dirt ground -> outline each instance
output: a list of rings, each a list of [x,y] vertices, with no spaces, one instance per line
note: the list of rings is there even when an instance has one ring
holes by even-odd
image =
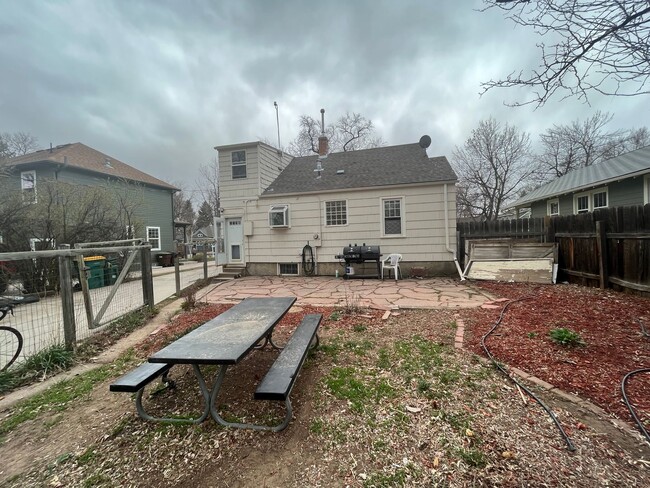
[[[109,379],[59,413],[55,407],[19,426],[4,437],[0,449],[2,460],[0,486],[185,486],[189,487],[306,486],[647,486],[650,475],[650,448],[639,439],[617,429],[607,420],[562,399],[542,393],[565,427],[577,449],[571,454],[548,418],[536,404],[523,400],[514,386],[471,354],[453,349],[456,316],[450,311],[403,311],[383,321],[380,312],[364,310],[346,312],[322,308],[294,308],[276,329],[277,342],[283,343],[305,313],[324,313],[320,347],[310,355],[292,392],[294,419],[284,432],[275,433],[225,429],[210,420],[196,426],[155,424],[138,419],[130,395],[109,393]],[[283,409],[268,402],[251,402],[252,392],[278,354],[268,348],[254,353],[229,371],[217,404],[223,416],[241,421],[276,422],[283,417]],[[147,389],[146,406],[154,413],[186,416],[203,408],[191,369],[176,366],[171,373],[177,387],[159,391],[158,384]],[[209,306],[178,316],[166,329],[148,337],[136,347],[136,355],[144,358],[180,332],[226,309],[222,306]],[[479,315],[467,316],[470,338],[485,326]]]

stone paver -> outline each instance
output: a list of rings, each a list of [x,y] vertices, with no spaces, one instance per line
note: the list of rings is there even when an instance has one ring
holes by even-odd
[[[457,308],[468,308],[479,307],[491,298],[467,284],[448,278],[393,280],[380,281],[375,279],[343,280],[342,278],[322,277],[287,278],[283,277],[246,277],[221,283],[205,295],[205,299],[210,302],[230,302],[240,300],[248,296],[296,296],[298,304],[306,304],[322,306],[344,306],[349,303],[361,306],[380,307],[384,309],[413,308],[418,309]]]

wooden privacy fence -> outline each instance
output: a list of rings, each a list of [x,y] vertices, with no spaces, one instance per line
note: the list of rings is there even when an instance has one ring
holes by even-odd
[[[577,215],[485,222],[457,223],[459,260],[463,261],[467,241],[474,239],[526,239],[536,242],[556,242],[558,246],[559,279],[605,288],[610,286],[626,288],[650,293],[650,204],[643,206],[598,209],[593,212]]]

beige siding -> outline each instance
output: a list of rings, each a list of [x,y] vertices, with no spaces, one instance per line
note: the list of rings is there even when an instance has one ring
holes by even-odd
[[[219,153],[219,170],[220,192],[222,206],[225,208],[232,206],[233,202],[237,202],[241,205],[242,200],[253,198],[259,196],[259,156],[258,145],[249,145],[239,148],[234,147]],[[247,177],[233,180],[232,175],[232,152],[239,150],[246,150],[246,165]]]
[[[438,185],[338,192],[328,194],[265,198],[247,204],[244,220],[253,221],[253,235],[246,238],[244,244],[247,263],[280,262],[297,262],[302,248],[308,241],[315,249],[318,262],[336,262],[335,255],[340,253],[346,244],[379,244],[384,255],[396,252],[402,254],[405,261],[451,261],[454,257],[446,250],[444,200],[444,185]],[[402,237],[382,237],[382,208],[381,201],[382,197],[403,197],[403,226],[406,234]],[[340,227],[325,227],[325,201],[347,200],[348,224]],[[271,229],[268,224],[268,212],[270,205],[289,204],[290,229]],[[456,221],[455,188],[451,183],[448,187],[447,217],[450,247],[455,248]]]
[[[260,144],[259,146],[259,174],[260,194],[275,180],[291,159],[276,149],[266,145]]]

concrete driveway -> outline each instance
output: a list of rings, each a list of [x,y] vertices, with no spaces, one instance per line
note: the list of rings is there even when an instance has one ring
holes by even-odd
[[[282,296],[297,296],[297,304],[325,306],[356,306],[384,310],[407,309],[428,309],[445,308],[450,309],[471,308],[480,306],[491,298],[466,282],[448,278],[394,280],[362,279],[345,280],[341,278],[327,277],[246,277],[221,283],[203,293],[201,298],[214,303],[227,303],[239,301],[247,297]]]

